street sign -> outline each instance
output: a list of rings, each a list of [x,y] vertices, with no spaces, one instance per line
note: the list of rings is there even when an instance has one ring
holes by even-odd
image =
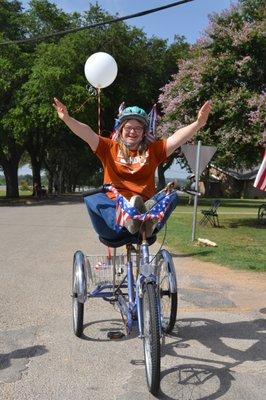
[[[216,147],[212,146],[202,146],[199,140],[197,145],[185,145],[181,146],[181,150],[182,150],[186,158],[191,169],[195,175],[195,188],[197,192],[199,188],[199,178],[202,173],[212,158],[217,149]],[[197,211],[198,199],[198,195],[194,195],[194,204],[192,226],[192,242],[195,240],[196,230]]]
[[[215,146],[201,146],[200,151],[200,157],[198,174],[200,176],[212,158],[215,153],[217,149]],[[196,173],[196,167],[197,145],[192,145],[186,144],[181,146],[181,149],[184,154],[189,165],[193,173]]]

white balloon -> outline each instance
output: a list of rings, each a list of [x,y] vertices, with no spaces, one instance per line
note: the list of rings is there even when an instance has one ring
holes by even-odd
[[[98,88],[104,88],[110,85],[115,79],[117,75],[118,69],[117,64],[113,57],[107,53],[103,52],[99,52],[91,55],[86,61],[84,69],[86,78],[93,87]]]

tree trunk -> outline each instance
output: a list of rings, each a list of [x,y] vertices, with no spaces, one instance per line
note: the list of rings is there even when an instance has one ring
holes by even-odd
[[[59,172],[59,194],[64,193],[65,193],[65,186],[63,178],[63,172],[64,168],[62,166]]]
[[[50,173],[48,175],[48,193],[51,194],[53,193],[54,180],[54,176]]]
[[[19,162],[18,159],[15,163],[15,160],[11,159],[10,161],[6,161],[2,163],[6,182],[6,197],[11,198],[19,198],[18,177],[18,166]]]
[[[41,186],[41,170],[42,162],[39,157],[34,154],[35,153],[30,153],[31,162],[33,177],[33,186],[36,182],[40,188]]]
[[[33,187],[35,183],[36,184],[40,187],[41,187],[41,169],[43,165],[44,160],[44,156],[45,146],[46,146],[41,137],[41,131],[37,130],[39,131],[36,131],[32,132],[31,136],[26,144],[26,149],[28,153],[30,156],[32,169],[33,179]]]
[[[46,170],[48,177],[48,193],[51,194],[52,194],[54,189],[56,195],[58,192],[58,187],[57,182],[58,180],[55,173],[54,168],[51,168],[45,157],[43,160],[43,164]]]
[[[1,152],[0,159],[0,163],[3,168],[4,173],[6,182],[6,197],[11,198],[19,198],[18,177],[18,170],[19,162],[24,150],[23,146],[18,145],[11,139],[8,144],[9,155],[8,156],[2,153]]]

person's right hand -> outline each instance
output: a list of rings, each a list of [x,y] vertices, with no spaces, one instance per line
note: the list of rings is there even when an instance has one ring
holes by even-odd
[[[62,103],[56,98],[54,98],[54,102],[53,105],[58,114],[59,118],[63,120],[65,117],[69,115],[66,106]]]

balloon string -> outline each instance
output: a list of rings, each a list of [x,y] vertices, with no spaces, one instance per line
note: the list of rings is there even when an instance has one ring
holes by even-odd
[[[82,105],[81,103],[81,106],[74,110],[73,113],[75,113],[79,112],[79,111],[84,109],[84,105],[90,100],[90,96]]]
[[[100,120],[101,116],[101,97],[100,99],[101,90],[102,89],[98,88],[98,134],[101,135],[101,118]]]

